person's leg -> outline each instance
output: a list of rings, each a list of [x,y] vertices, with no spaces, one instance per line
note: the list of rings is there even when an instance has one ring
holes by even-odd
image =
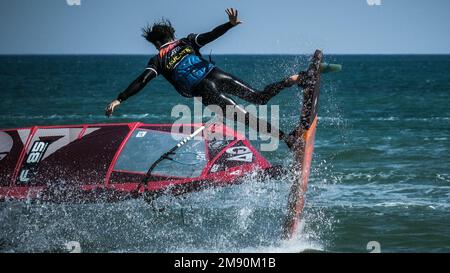
[[[194,91],[194,96],[202,98],[202,103],[206,106],[212,105],[216,105],[220,107],[224,115],[227,113],[226,109],[228,105],[234,107],[234,114],[233,118],[234,122],[242,122],[246,125],[250,127],[259,133],[267,133],[273,137],[281,139],[285,141],[289,147],[292,147],[293,143],[292,137],[288,134],[286,134],[278,128],[271,125],[268,121],[262,120],[252,115],[239,106],[235,101],[219,91],[218,88],[219,86],[215,82],[208,79],[204,79]],[[259,126],[261,124],[266,124],[266,132],[261,132]],[[238,117],[244,117],[245,120],[243,121],[238,120]]]
[[[261,91],[255,90],[247,84],[238,78],[223,71],[216,67],[208,76],[208,80],[215,82],[219,86],[221,91],[229,94],[234,95],[251,103],[259,105],[265,105],[272,98],[280,93],[284,88],[290,87],[299,82],[299,76],[295,75],[277,82],[268,85]]]

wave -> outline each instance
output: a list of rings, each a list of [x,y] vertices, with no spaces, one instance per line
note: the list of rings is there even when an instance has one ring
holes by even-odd
[[[309,193],[310,203],[316,206],[322,206],[330,208],[371,208],[378,207],[401,208],[422,208],[436,210],[447,210],[450,206],[450,186],[419,185],[399,183],[382,184],[375,182],[362,185],[324,184],[311,184]]]
[[[382,117],[360,118],[348,118],[336,117],[320,116],[319,114],[319,120],[330,122],[354,121],[412,121],[416,122],[441,121],[449,121],[450,117],[439,117],[419,118],[412,117],[408,118],[405,118],[393,116],[387,117]]]

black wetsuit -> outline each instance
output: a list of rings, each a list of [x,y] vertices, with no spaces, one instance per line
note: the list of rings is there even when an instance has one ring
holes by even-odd
[[[145,71],[123,92],[118,97],[118,101],[123,101],[140,91],[147,83],[158,75],[161,74],[171,83],[180,94],[186,97],[202,97],[203,104],[207,106],[212,104],[220,106],[225,114],[227,105],[237,105],[235,101],[227,95],[233,95],[252,103],[260,105],[266,103],[283,89],[293,85],[287,79],[268,85],[261,91],[256,90],[251,87],[238,78],[223,71],[202,57],[199,51],[201,47],[215,40],[234,26],[230,23],[225,23],[206,33],[200,34],[191,34],[182,39],[167,43],[161,46],[158,54],[151,58]],[[280,132],[282,138],[284,134]],[[270,131],[270,123],[268,128]]]

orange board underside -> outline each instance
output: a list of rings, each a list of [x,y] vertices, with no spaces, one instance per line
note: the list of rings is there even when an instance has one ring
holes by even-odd
[[[308,182],[311,166],[314,144],[317,121],[317,115],[308,130],[302,134],[303,142],[303,146],[296,152],[297,162],[302,165],[297,167],[302,170],[300,175],[299,173],[298,179],[292,187],[289,195],[288,212],[284,225],[284,239],[291,239],[296,230],[298,223],[298,219],[300,218],[304,205]]]

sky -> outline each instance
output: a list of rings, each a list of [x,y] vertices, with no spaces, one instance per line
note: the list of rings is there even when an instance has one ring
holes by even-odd
[[[450,54],[450,0],[444,0],[185,0],[0,0],[0,54],[147,54],[157,52],[154,48],[140,36],[142,26],[164,17],[170,19],[176,30],[177,37],[182,38],[188,34],[205,32],[228,20],[224,10],[228,7],[233,7],[239,10],[239,16],[243,23],[230,31],[223,37],[209,45],[206,50],[212,50],[214,54],[297,54],[310,53],[317,47],[330,54]],[[67,3],[80,1],[80,5],[71,5]],[[380,2],[380,5],[369,5],[369,2]]]

